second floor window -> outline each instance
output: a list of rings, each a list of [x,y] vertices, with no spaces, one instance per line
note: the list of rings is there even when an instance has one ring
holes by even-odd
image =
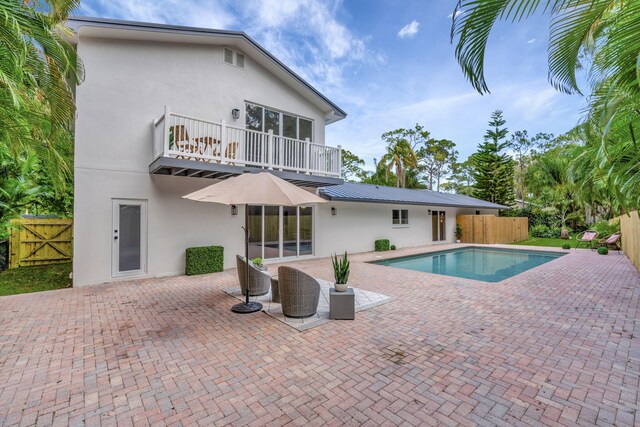
[[[313,122],[309,119],[275,110],[262,106],[250,103],[245,103],[245,118],[246,129],[264,132],[273,131],[273,134],[293,139],[304,140],[307,138],[313,142]]]

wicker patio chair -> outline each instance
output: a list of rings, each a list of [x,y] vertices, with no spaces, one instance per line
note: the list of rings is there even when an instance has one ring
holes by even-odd
[[[619,233],[615,233],[606,238],[600,239],[598,242],[598,247],[602,246],[606,247],[610,250],[617,250],[619,254],[621,249],[620,242],[621,234]]]
[[[251,264],[249,266],[249,296],[258,296],[267,294],[270,290],[271,284],[270,280],[271,276],[268,272],[260,270]],[[247,264],[243,256],[237,255],[237,266],[238,276],[242,293],[244,296],[246,293],[246,272]]]
[[[577,242],[576,246],[576,250],[579,247],[581,243],[586,243],[588,244],[590,249],[594,248],[593,247],[593,244],[597,242],[596,237],[597,239],[598,233],[595,231],[590,230],[584,232],[576,237]]]
[[[320,296],[320,285],[317,280],[302,271],[290,267],[282,266],[278,268],[278,284],[282,311],[285,316],[296,318],[304,318],[316,315]]]

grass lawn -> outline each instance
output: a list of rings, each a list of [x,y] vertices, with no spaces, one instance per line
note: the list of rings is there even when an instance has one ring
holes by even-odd
[[[0,273],[0,296],[51,290],[71,287],[71,280],[69,277],[72,267],[72,263],[63,263],[50,265],[29,267],[23,267],[7,270]]]
[[[520,242],[510,243],[513,245],[522,245],[537,246],[554,247],[561,248],[564,243],[569,243],[573,249],[577,243],[575,238],[569,240],[565,240],[558,238],[539,238],[530,236],[529,239]]]

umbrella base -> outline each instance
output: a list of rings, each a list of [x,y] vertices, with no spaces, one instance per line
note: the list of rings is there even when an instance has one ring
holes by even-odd
[[[231,311],[241,314],[246,314],[255,312],[260,311],[263,307],[262,303],[254,302],[246,302],[240,303],[232,306]]]

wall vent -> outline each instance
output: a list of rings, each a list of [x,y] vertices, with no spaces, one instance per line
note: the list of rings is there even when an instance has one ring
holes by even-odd
[[[236,66],[240,68],[245,68],[245,55],[233,50],[228,48],[224,48],[224,52],[223,54],[225,63]]]
[[[233,65],[233,52],[231,49],[225,48],[224,49],[224,62],[228,63]]]

